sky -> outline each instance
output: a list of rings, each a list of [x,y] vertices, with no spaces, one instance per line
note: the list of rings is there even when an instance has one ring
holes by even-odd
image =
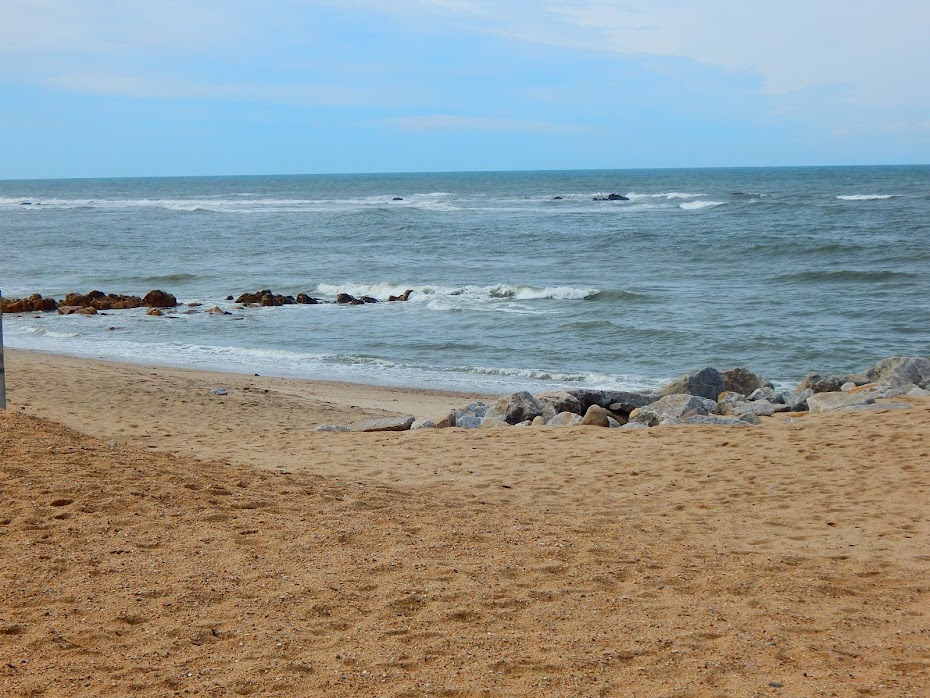
[[[777,3],[748,0],[279,0],[0,0],[0,179],[33,178],[375,172],[930,163],[930,40],[930,3],[925,0],[783,0]]]

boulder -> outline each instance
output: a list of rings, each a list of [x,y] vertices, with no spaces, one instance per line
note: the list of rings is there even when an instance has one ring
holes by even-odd
[[[866,374],[870,381],[879,383],[886,386],[897,387],[913,384],[918,385],[930,378],[930,359],[919,357],[894,356],[880,361],[871,369]]]
[[[747,398],[749,401],[762,400],[767,400],[771,402],[779,402],[783,403],[778,394],[772,387],[765,386],[757,389],[748,394]]]
[[[778,393],[779,401],[787,406],[788,411],[797,412],[808,411],[807,399],[815,393],[810,388],[799,391]]]
[[[311,297],[304,293],[299,293],[295,299],[296,303],[301,304],[317,304],[319,303],[318,299]]]
[[[375,432],[398,431],[405,431],[410,429],[416,418],[412,416],[402,416],[398,417],[390,417],[368,420],[354,427],[352,431],[361,432]]]
[[[728,390],[726,384],[720,372],[710,366],[701,370],[680,376],[656,392],[660,397],[683,394],[693,395],[716,401],[721,392]]]
[[[579,415],[584,414],[584,409],[580,400],[569,391],[562,390],[543,393],[536,395],[535,398],[544,407],[544,414],[550,413],[550,417],[562,412],[571,412]]]
[[[765,400],[718,403],[718,414],[723,415],[731,415],[738,418],[749,413],[756,416],[771,416],[778,411],[788,411],[785,405],[775,405]]]
[[[64,315],[71,315],[75,313],[83,307],[81,306],[73,306],[59,305],[57,310],[59,314]]]
[[[751,394],[756,390],[764,388],[773,389],[772,384],[746,368],[742,367],[736,367],[719,372],[724,382],[725,390],[742,394],[747,396]]]
[[[159,317],[165,315],[159,308],[153,308],[146,312],[146,315]],[[95,313],[97,311],[92,306],[90,307],[81,309],[76,312],[80,314],[88,310],[94,310]]]
[[[607,198],[610,201],[630,201],[629,197],[614,193],[610,193]]]
[[[359,299],[364,303],[370,304],[379,303],[378,299],[375,298],[371,296],[364,296]]]
[[[364,301],[356,298],[350,294],[345,293],[341,293],[336,296],[335,302],[338,304],[360,305],[364,305]]]
[[[447,428],[455,426],[455,411],[451,411],[448,413],[433,419],[436,428]]]
[[[601,407],[609,408],[612,412],[617,413],[627,414],[637,407],[641,407],[656,401],[659,396],[653,393],[646,393],[611,390],[577,389],[570,389],[565,392],[577,398],[581,404],[581,408],[578,413],[583,414],[593,403]]]
[[[565,427],[576,426],[580,424],[582,420],[581,415],[566,411],[557,414],[546,422],[545,421],[545,426],[559,427]]]
[[[508,395],[502,396],[489,406],[485,415],[484,419],[500,419],[511,425],[542,415],[545,407],[535,399],[530,393],[523,391]]]
[[[608,428],[618,428],[624,425],[619,421],[612,416],[608,418]]]
[[[825,376],[815,373],[808,373],[797,387],[796,391],[810,390],[814,393],[827,393],[840,391],[843,384],[847,382],[846,376]]]
[[[483,421],[481,418],[465,414],[460,415],[456,414],[455,427],[467,429],[477,428],[481,426]]]
[[[811,413],[827,412],[847,409],[851,407],[874,404],[876,396],[874,392],[868,391],[853,393],[836,391],[827,393],[816,393],[807,398],[808,407]]]
[[[392,201],[402,201],[405,200],[401,197],[393,197]]]
[[[75,311],[75,314],[86,315],[94,315],[98,313],[97,309],[92,306],[88,306],[86,307],[80,308]]]
[[[641,422],[631,421],[619,428],[628,430],[649,429],[648,425]]]
[[[605,428],[609,427],[609,420],[612,414],[607,410],[597,405],[591,405],[579,423],[580,426],[596,426]]]
[[[433,419],[421,418],[415,420],[412,424],[410,428],[411,430],[426,429],[434,429],[437,427],[436,423]]]
[[[11,314],[25,312],[44,312],[56,310],[59,304],[52,298],[45,298],[38,294],[33,294],[24,299],[16,298],[8,298],[0,299],[0,312]]]
[[[695,416],[702,416],[707,415],[716,407],[716,403],[711,400],[688,394],[674,394],[665,396],[653,403],[638,409],[631,413],[630,420],[645,424],[649,426],[654,426],[672,419],[680,419]]]
[[[543,416],[537,416],[531,421],[531,426],[535,427],[539,427],[547,425],[547,419]]]
[[[231,315],[231,313],[215,305],[214,307],[207,310],[207,314],[222,315]]]
[[[145,307],[156,308],[175,308],[178,304],[176,297],[169,293],[159,290],[151,290],[141,299],[141,305]]]
[[[409,289],[399,296],[389,295],[388,300],[390,302],[403,302],[408,301],[410,296],[413,292],[413,289]]]

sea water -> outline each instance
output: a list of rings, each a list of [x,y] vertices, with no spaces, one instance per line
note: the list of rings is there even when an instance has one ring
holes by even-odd
[[[561,387],[649,388],[691,368],[745,365],[777,383],[795,382],[807,371],[854,371],[890,354],[930,355],[930,166],[880,167],[639,170],[0,181],[0,288],[7,297],[89,291],[142,295],[155,287],[173,293],[185,304],[173,316],[149,317],[143,309],[76,317],[34,313],[4,317],[6,345],[89,357],[276,375],[490,392]],[[225,297],[266,288],[281,294],[305,293],[331,302],[339,292],[382,299],[413,288],[410,301],[352,306],[329,304],[240,309]],[[594,201],[612,192],[629,198],[624,201]],[[214,305],[230,311],[230,316],[202,312]]]

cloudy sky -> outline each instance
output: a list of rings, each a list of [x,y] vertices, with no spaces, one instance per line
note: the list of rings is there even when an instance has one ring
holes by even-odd
[[[0,0],[0,178],[291,173],[930,163],[929,4],[926,0],[784,0],[780,3],[728,0],[273,0],[263,3],[234,0]]]

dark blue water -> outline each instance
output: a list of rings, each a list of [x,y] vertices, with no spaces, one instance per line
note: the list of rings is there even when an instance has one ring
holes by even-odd
[[[795,380],[809,369],[851,372],[893,353],[930,355],[930,166],[901,167],[720,169],[80,180],[0,182],[0,286],[6,296],[92,290],[140,294],[157,287],[204,306],[173,318],[148,318],[143,311],[123,311],[94,317],[6,316],[7,345],[89,356],[298,376],[494,391],[570,384],[618,387],[649,387],[691,367],[747,365],[777,382]],[[224,297],[261,288],[332,299],[339,291],[382,298],[414,288],[410,302],[349,307],[327,305],[239,310]],[[220,317],[199,312],[215,304],[234,312]],[[624,194],[630,201],[592,201],[610,193]]]

